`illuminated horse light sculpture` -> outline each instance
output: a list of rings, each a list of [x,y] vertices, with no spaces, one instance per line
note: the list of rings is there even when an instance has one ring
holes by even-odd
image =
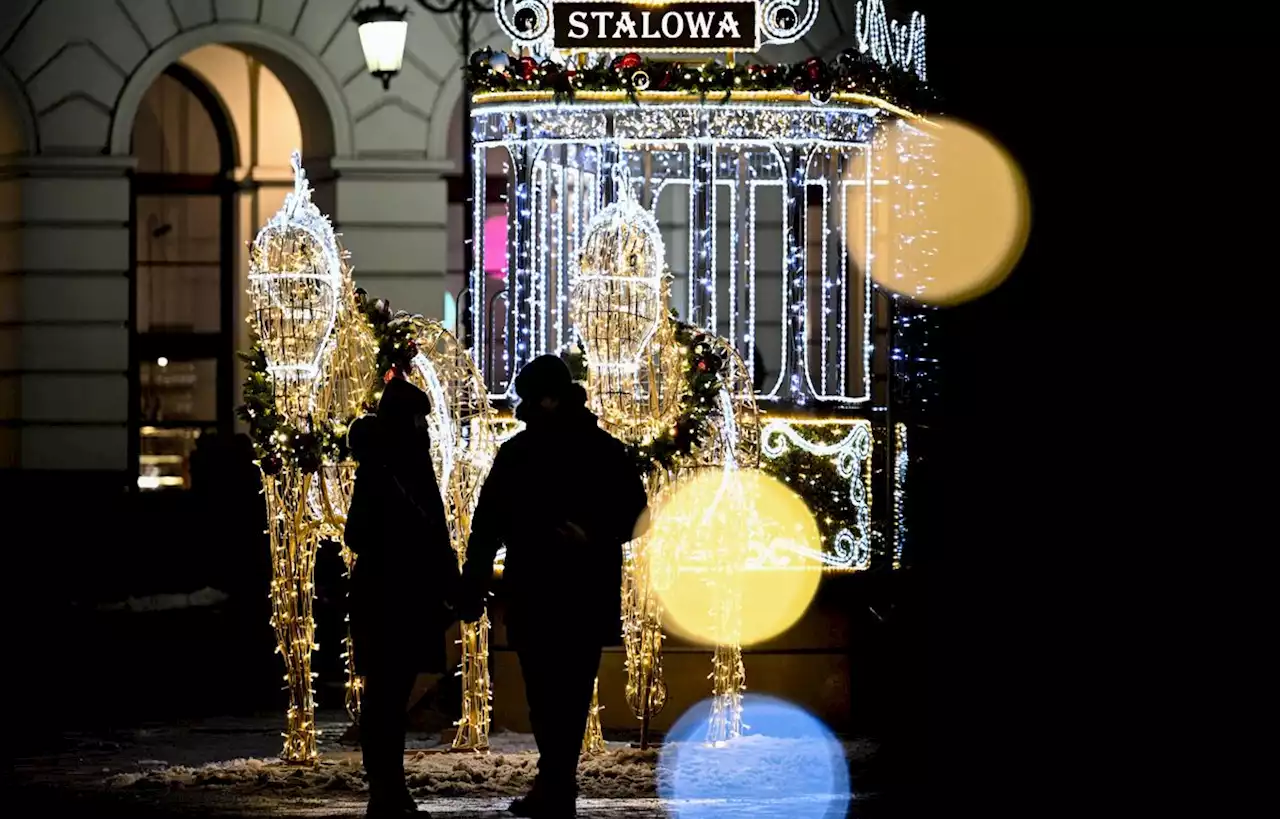
[[[684,377],[689,355],[675,321],[667,314],[667,277],[663,274],[664,244],[654,215],[636,202],[625,172],[618,173],[619,200],[598,212],[588,227],[573,287],[571,305],[573,323],[586,360],[590,401],[606,429],[625,442],[642,447],[676,424],[687,389]],[[651,507],[685,474],[711,467],[727,470],[757,467],[760,453],[758,413],[747,368],[728,341],[701,335],[697,341],[719,364],[719,390],[708,420],[709,432],[701,447],[669,470],[653,469],[647,481]],[[677,569],[670,560],[655,566],[646,536],[629,543],[624,577],[623,628],[627,670],[626,699],[642,725],[642,745],[647,737],[649,719],[661,710],[667,698],[661,660],[663,638],[661,605],[653,592],[665,582],[664,574]],[[713,673],[714,693],[710,740],[719,741],[737,736],[741,728],[740,692],[745,687],[740,645],[716,647]],[[603,747],[595,700],[583,748],[596,751]]]
[[[344,317],[344,299],[350,286],[341,251],[329,220],[314,204],[298,152],[292,155],[296,183],[283,205],[258,234],[251,247],[249,281],[258,346],[266,366],[278,432],[276,444],[282,447],[298,446],[299,457],[285,461],[273,455],[261,461],[273,571],[271,587],[272,623],[285,667],[289,701],[283,758],[297,763],[317,758],[311,654],[316,647],[313,612],[315,559],[325,528],[311,501],[322,478],[321,464],[314,461],[314,446],[300,446],[307,435],[314,441],[327,428],[334,390],[325,388],[334,348]]]
[[[313,612],[315,560],[321,540],[341,540],[354,483],[355,463],[341,455],[348,423],[375,405],[380,393],[375,357],[378,344],[361,296],[353,287],[350,267],[329,221],[311,201],[311,190],[296,151],[292,158],[296,184],[280,211],[262,228],[251,248],[250,289],[259,348],[265,361],[275,413],[286,435],[328,437],[315,463],[301,457],[292,463],[269,457],[261,462],[272,555],[272,622],[284,662],[290,699],[283,757],[290,761],[307,762],[317,758],[311,660],[316,645]],[[432,397],[433,410],[430,418],[435,466],[449,519],[452,546],[463,556],[475,500],[494,453],[487,392],[473,364],[452,335],[436,322],[405,316],[396,320],[412,322],[417,352],[412,380]],[[487,747],[490,684],[487,668],[487,617],[462,627],[463,712],[453,747],[470,750]],[[362,683],[354,673],[354,645],[346,634],[347,711],[354,720],[358,716]],[[354,569],[357,556],[344,546],[341,553],[349,571]]]

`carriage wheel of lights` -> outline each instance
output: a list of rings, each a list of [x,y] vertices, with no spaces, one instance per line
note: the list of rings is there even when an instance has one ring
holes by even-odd
[[[277,415],[302,434],[314,434],[324,419],[316,417],[317,397],[323,390],[326,363],[341,315],[345,270],[337,240],[329,221],[311,201],[311,189],[301,165],[301,157],[296,151],[292,157],[295,185],[282,206],[257,235],[251,247],[249,282],[258,344],[264,356]],[[311,761],[317,757],[311,654],[316,647],[313,612],[315,560],[322,534],[322,521],[314,516],[311,501],[315,472],[294,460],[263,476],[273,571],[271,587],[272,622],[285,666],[285,680],[290,698],[283,756],[287,761]]]
[[[411,322],[418,352],[409,379],[430,397],[433,409],[427,420],[432,440],[433,466],[443,495],[452,544],[462,568],[465,559],[471,519],[481,488],[497,450],[487,389],[468,353],[440,323],[416,316],[403,319]],[[452,747],[456,750],[485,750],[488,746],[491,705],[488,639],[490,623],[485,612],[479,620],[460,625],[462,709]]]

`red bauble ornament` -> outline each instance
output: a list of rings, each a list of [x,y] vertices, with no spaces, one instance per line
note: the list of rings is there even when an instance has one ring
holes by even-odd
[[[810,57],[803,65],[804,72],[811,81],[816,81],[823,75],[825,67],[821,59],[814,57]]]
[[[521,79],[528,80],[532,79],[537,70],[538,66],[536,60],[530,56],[520,57],[514,68],[515,72]]]
[[[617,58],[614,62],[613,67],[619,71],[627,71],[637,69],[642,63],[642,59],[638,53],[628,53]]]
[[[706,372],[709,368],[707,363],[705,359],[697,361],[697,370],[700,372]]]

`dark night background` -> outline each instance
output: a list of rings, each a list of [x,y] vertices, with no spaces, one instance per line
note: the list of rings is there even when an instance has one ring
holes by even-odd
[[[880,659],[890,684],[902,693],[884,728],[900,793],[953,809],[977,797],[980,814],[998,813],[997,802],[1020,803],[1039,791],[1032,749],[1056,743],[1079,704],[1061,695],[1071,683],[1059,663],[1049,664],[1063,616],[1041,618],[1073,570],[1053,558],[1072,549],[1062,510],[1049,508],[1068,449],[1082,437],[1089,389],[1059,354],[1081,337],[1102,331],[1105,312],[1076,312],[1107,300],[1092,281],[1119,288],[1133,277],[1134,249],[1119,227],[1136,219],[1124,195],[1099,195],[1097,175],[1120,168],[1130,150],[1143,150],[1114,128],[1126,99],[1103,92],[1116,86],[1117,64],[1134,58],[1145,79],[1158,75],[1158,51],[1171,37],[1157,27],[1140,38],[1131,20],[1104,27],[1060,4],[1022,4],[1015,8],[937,0],[912,4],[929,16],[929,74],[945,96],[945,111],[991,131],[1020,163],[1029,181],[1033,207],[1031,240],[1017,270],[1000,289],[975,303],[940,313],[935,344],[942,354],[940,404],[932,415],[926,485],[913,490],[914,567],[893,590],[875,590],[894,601],[888,627],[895,648]],[[182,685],[183,697],[203,696],[205,712],[272,707],[280,703],[264,590],[259,610],[242,615],[257,628],[252,648],[229,627],[216,632],[217,648],[186,641],[177,621],[170,632],[127,641],[95,631],[95,620],[66,603],[200,587],[181,578],[207,575],[207,586],[266,584],[266,554],[227,553],[216,567],[193,566],[131,537],[126,521],[146,512],[128,498],[85,487],[99,502],[84,503],[67,486],[46,487],[29,475],[19,485],[3,487],[10,585],[11,705],[18,711],[19,747],[44,741],[59,727],[128,721],[136,714],[164,715],[164,686]],[[194,498],[180,523],[198,536],[226,524]],[[1049,396],[1059,409],[1043,413]],[[1118,187],[1137,184],[1136,173]]]

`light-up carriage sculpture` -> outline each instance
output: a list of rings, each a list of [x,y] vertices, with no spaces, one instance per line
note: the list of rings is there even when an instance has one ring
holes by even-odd
[[[674,273],[671,305],[683,318],[736,345],[753,388],[734,399],[760,402],[762,467],[790,482],[813,507],[824,539],[821,560],[831,572],[899,564],[905,531],[902,512],[906,428],[889,414],[893,335],[892,300],[872,286],[873,265],[889,268],[927,264],[927,237],[909,236],[901,227],[928,176],[927,157],[894,150],[893,128],[923,133],[926,124],[888,91],[925,81],[924,20],[915,14],[906,26],[887,20],[881,0],[858,3],[857,29],[841,59],[786,68],[779,83],[777,66],[738,67],[704,60],[675,64],[641,59],[636,41],[602,53],[569,52],[552,25],[556,0],[510,0],[497,6],[498,21],[523,56],[479,53],[471,62],[475,258],[484,259],[486,187],[494,177],[506,174],[508,268],[505,283],[489,281],[479,261],[470,278],[472,352],[496,401],[507,400],[518,369],[538,354],[563,350],[576,340],[573,274],[592,215],[619,199],[619,183],[655,214],[666,238],[666,264]],[[817,0],[763,0],[756,4],[758,45],[795,43],[809,30],[817,16]],[[872,478],[875,460],[886,477],[873,526]],[[927,138],[913,141],[927,152]]]
[[[315,624],[312,611],[316,560],[321,540],[334,535],[334,517],[325,515],[324,477],[333,477],[333,497],[342,497],[343,465],[323,462],[324,447],[317,442],[333,429],[334,419],[348,420],[364,398],[347,365],[334,369],[335,348],[355,353],[346,364],[360,368],[362,346],[352,333],[351,285],[343,254],[329,220],[314,205],[299,153],[292,156],[296,184],[280,211],[261,229],[251,247],[249,282],[257,344],[255,355],[260,371],[246,383],[247,419],[266,453],[261,461],[273,571],[271,586],[272,622],[285,666],[285,678],[290,700],[282,757],[292,761],[313,761],[317,754],[311,657],[315,646]],[[251,390],[261,390],[263,400],[250,405],[247,398]],[[269,441],[260,440],[262,430],[270,430]]]

